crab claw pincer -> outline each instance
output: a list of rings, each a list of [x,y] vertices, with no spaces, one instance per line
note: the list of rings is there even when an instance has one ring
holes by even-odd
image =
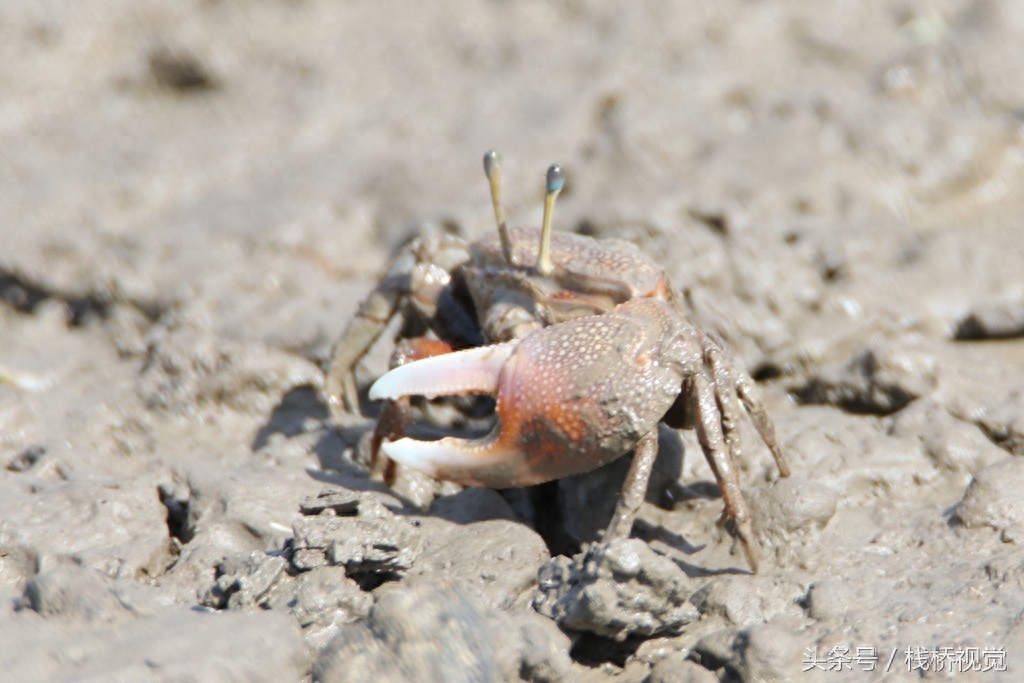
[[[370,389],[370,399],[394,399],[415,394],[430,397],[481,392],[496,396],[497,421],[491,433],[480,439],[445,438],[427,442],[404,438],[382,444],[382,452],[391,459],[439,478],[464,484],[501,488],[526,486],[594,469],[627,453],[645,434],[652,432],[679,395],[683,374],[671,351],[681,346],[679,326],[666,302],[648,299],[622,303],[611,314],[581,318],[537,330],[519,340],[444,354],[397,367],[379,379]]]

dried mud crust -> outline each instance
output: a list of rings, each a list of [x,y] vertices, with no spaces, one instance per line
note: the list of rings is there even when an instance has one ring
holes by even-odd
[[[819,671],[846,651],[896,657],[886,680],[942,679],[950,671],[908,671],[906,652],[965,653],[970,647],[1003,655],[1002,665],[957,680],[1018,681],[1022,676],[1024,388],[1021,73],[1015,50],[1024,27],[1021,5],[980,0],[811,5],[794,1],[616,8],[574,3],[232,3],[102,0],[89,5],[14,3],[4,9],[0,173],[0,669],[11,680],[252,681],[311,680],[740,681],[882,678],[883,671]],[[478,155],[492,146],[505,152],[507,202],[513,223],[537,223],[542,169],[557,160],[570,177],[554,219],[558,229],[629,240],[659,260],[700,323],[718,330],[760,381],[795,477],[773,482],[770,455],[748,438],[742,476],[764,558],[755,577],[717,526],[722,501],[691,434],[661,433],[664,457],[631,540],[608,547],[593,544],[621,481],[623,462],[531,492],[462,491],[410,476],[392,491],[368,481],[356,463],[366,424],[331,426],[319,393],[329,348],[395,248],[416,229],[452,230],[474,239],[493,227]],[[386,365],[386,341],[359,371],[364,384]]]

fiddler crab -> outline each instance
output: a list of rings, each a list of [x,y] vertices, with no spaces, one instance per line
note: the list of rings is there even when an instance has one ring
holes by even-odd
[[[694,326],[682,309],[663,269],[631,243],[552,231],[553,203],[564,185],[564,171],[555,164],[548,169],[542,229],[509,228],[501,202],[501,158],[491,150],[484,157],[498,233],[471,243],[449,234],[433,234],[413,240],[401,252],[385,276],[361,305],[336,346],[326,380],[327,399],[336,422],[360,413],[354,368],[396,316],[403,322],[389,371],[370,387],[369,399],[385,401],[371,443],[372,470],[388,479],[397,462],[437,478],[471,486],[506,488],[532,485],[595,469],[628,453],[634,454],[614,513],[602,540],[628,537],[645,495],[657,451],[659,422],[678,429],[693,428],[724,498],[723,524],[729,522],[755,572],[758,555],[749,511],[741,491],[737,468],[740,453],[739,424],[743,405],[784,477],[791,473],[755,384],[718,336]],[[482,438],[419,441],[403,437],[412,422],[409,396],[434,397],[480,394],[496,396],[496,422],[491,432]]]

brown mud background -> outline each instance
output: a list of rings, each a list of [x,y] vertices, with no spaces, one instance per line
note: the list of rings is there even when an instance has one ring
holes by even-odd
[[[950,670],[908,672],[905,651],[1002,653],[1007,671],[969,672],[956,680],[1013,681],[1024,673],[1024,204],[1024,60],[1024,4],[988,1],[646,3],[616,8],[575,1],[405,2],[57,0],[0,7],[0,673],[11,681],[558,680],[598,681],[945,680]],[[330,347],[396,247],[420,229],[452,230],[473,239],[494,228],[479,158],[492,146],[505,154],[505,192],[512,223],[539,223],[544,168],[564,164],[570,182],[556,212],[557,228],[632,240],[660,260],[701,324],[720,330],[759,380],[795,474],[775,484],[771,458],[747,424],[743,478],[766,557],[756,577],[716,525],[722,501],[691,433],[666,465],[629,543],[612,546],[581,570],[555,558],[530,523],[585,540],[614,474],[560,484],[541,497],[472,490],[428,504],[433,493],[421,480],[393,493],[365,480],[348,445],[361,428],[333,429],[318,395]],[[803,672],[814,649],[834,666],[841,649],[873,648],[880,661],[870,673],[864,656],[839,672]],[[367,360],[363,382],[381,371],[387,347]]]

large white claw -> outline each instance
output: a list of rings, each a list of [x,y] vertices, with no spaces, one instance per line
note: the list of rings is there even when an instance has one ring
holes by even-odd
[[[478,347],[423,359],[394,368],[376,381],[369,390],[370,400],[391,399],[414,395],[430,398],[475,393],[492,394],[496,392],[502,368],[514,350],[517,342],[508,342],[501,344]]]
[[[528,471],[524,470],[521,456],[517,451],[508,449],[495,434],[478,440],[468,440],[451,437],[425,442],[403,437],[393,442],[385,441],[381,444],[381,451],[386,457],[436,478],[444,479],[471,486],[478,485],[499,488],[537,483],[530,479]]]
[[[525,462],[514,441],[515,429],[510,432],[511,439],[503,439],[499,424],[492,433],[481,439],[444,438],[437,441],[422,442],[406,438],[381,443],[381,451],[386,457],[435,477],[470,485],[492,486],[497,488],[534,483]],[[497,395],[503,371],[519,342],[511,342],[474,348],[419,360],[397,367],[380,378],[371,388],[369,394],[371,399],[394,399],[412,395],[432,397],[476,393]]]

